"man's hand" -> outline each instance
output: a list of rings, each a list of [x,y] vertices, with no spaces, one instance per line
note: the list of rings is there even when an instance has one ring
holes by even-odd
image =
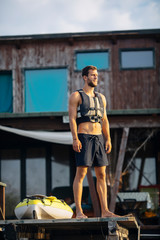
[[[80,152],[82,148],[82,145],[79,139],[73,139],[73,150],[77,152]]]
[[[105,150],[107,154],[108,152],[108,155],[111,151],[112,147],[111,140],[107,140],[105,143]]]

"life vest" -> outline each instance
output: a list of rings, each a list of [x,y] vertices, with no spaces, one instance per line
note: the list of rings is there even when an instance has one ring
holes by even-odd
[[[79,106],[77,110],[77,124],[79,124],[85,122],[93,122],[93,123],[97,122],[101,123],[102,121],[103,116],[104,112],[104,106],[101,95],[97,92],[93,92],[95,93],[95,97],[91,97],[86,94],[82,89],[78,90],[78,91],[81,97],[82,101],[82,102]]]

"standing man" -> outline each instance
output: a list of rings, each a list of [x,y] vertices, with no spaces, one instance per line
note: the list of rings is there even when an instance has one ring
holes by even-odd
[[[100,93],[94,91],[94,89],[97,85],[98,81],[98,74],[96,66],[86,66],[82,71],[82,75],[84,82],[83,89],[73,92],[70,97],[69,102],[69,109],[70,127],[73,139],[73,148],[75,152],[77,169],[76,167],[76,174],[73,185],[74,198],[76,206],[76,218],[88,218],[83,212],[81,205],[83,186],[83,180],[86,175],[88,167],[93,165],[94,167],[97,179],[97,191],[99,196],[101,208],[101,217],[114,217],[118,216],[108,210],[107,196],[106,175],[106,167],[108,164],[106,153],[110,153],[112,148],[111,143],[110,135],[109,124],[106,112],[106,100],[104,96]]]

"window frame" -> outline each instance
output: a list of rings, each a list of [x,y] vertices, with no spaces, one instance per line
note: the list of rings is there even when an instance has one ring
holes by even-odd
[[[98,68],[97,66],[99,72],[100,71],[110,71],[110,49],[90,49],[88,50],[76,50],[74,54],[74,61],[75,59],[74,64],[75,62],[74,66],[75,72],[81,72],[82,69],[78,69],[77,66],[77,54],[80,53],[104,53],[102,52],[108,53],[108,68]]]
[[[151,69],[155,69],[155,48],[153,47],[151,48],[120,48],[119,51],[119,62],[120,70],[136,70]],[[146,66],[142,67],[123,67],[122,64],[122,53],[125,52],[139,52],[142,51],[140,52],[145,51],[143,52],[148,51],[152,51],[153,53],[153,66],[151,67],[144,67]]]

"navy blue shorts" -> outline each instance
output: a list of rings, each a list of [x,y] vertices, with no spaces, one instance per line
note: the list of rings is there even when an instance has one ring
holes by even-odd
[[[102,135],[97,135],[83,134],[82,133],[78,134],[78,135],[80,142],[81,140],[82,146],[81,152],[75,152],[76,161],[76,165],[79,166],[93,166],[97,167],[106,166],[108,165],[108,161],[104,146],[104,140]]]

